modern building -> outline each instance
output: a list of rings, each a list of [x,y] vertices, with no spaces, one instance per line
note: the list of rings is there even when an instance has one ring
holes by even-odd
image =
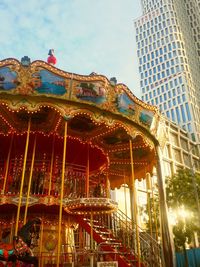
[[[179,125],[183,129],[188,132],[192,140],[199,142],[200,138],[200,81],[199,77],[200,65],[199,59],[200,51],[200,40],[199,36],[200,28],[199,1],[193,0],[141,0],[143,15],[135,21],[137,49],[137,53],[139,61],[140,84],[142,93],[142,100],[150,104],[158,106],[159,110],[171,120]]]
[[[200,155],[199,154],[199,148],[194,141],[191,140],[189,135],[188,132],[182,129],[177,125],[169,120],[165,119],[166,131],[166,135],[167,139],[164,147],[163,150],[162,161],[163,159],[163,167],[165,175],[169,177],[170,176],[174,174],[179,169],[186,168],[191,169],[191,168],[196,170],[194,171],[200,172],[199,159]]]

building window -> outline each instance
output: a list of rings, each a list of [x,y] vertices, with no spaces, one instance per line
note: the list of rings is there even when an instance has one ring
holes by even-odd
[[[164,172],[166,176],[170,177],[172,174],[172,167],[170,163],[168,162],[164,162]]]
[[[181,119],[180,118],[179,108],[177,106],[176,108],[176,115],[178,123],[180,123]]]
[[[166,114],[169,119],[170,119],[170,114],[168,110],[166,113]]]
[[[188,130],[190,132],[192,132],[192,128],[190,123],[187,124]]]
[[[184,108],[182,104],[180,107],[181,109],[181,113],[183,122],[186,122],[186,118]]]
[[[175,117],[174,110],[172,108],[171,113],[172,121],[176,122],[175,121]]]
[[[174,149],[173,150],[174,159],[178,162],[181,163],[181,155],[180,150]]]
[[[170,136],[171,141],[173,145],[178,146],[179,146],[178,137],[179,136],[173,133],[171,133]]]
[[[190,167],[191,164],[190,161],[189,155],[187,153],[183,153],[183,157],[184,163],[185,165]]]
[[[185,104],[187,116],[189,121],[191,120],[191,114],[189,108],[188,103]]]

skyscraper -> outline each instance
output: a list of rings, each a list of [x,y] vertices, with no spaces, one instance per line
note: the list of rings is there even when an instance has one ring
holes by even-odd
[[[142,100],[150,104],[158,106],[161,112],[167,116],[171,120],[179,125],[189,133],[194,141],[200,142],[200,48],[200,0],[141,0],[143,15],[135,21],[137,49],[137,53],[139,61],[140,84],[142,92]]]

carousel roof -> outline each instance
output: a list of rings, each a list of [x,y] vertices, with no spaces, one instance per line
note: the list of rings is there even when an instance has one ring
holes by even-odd
[[[30,132],[31,136],[37,134],[39,142],[39,150],[49,152],[54,135],[57,139],[57,149],[62,151],[62,143],[64,132],[65,121],[68,121],[68,126],[67,135],[68,139],[67,148],[67,162],[75,164],[87,164],[87,154],[89,149],[90,171],[90,175],[94,177],[100,173],[109,176],[112,187],[119,186],[123,183],[130,183],[129,179],[131,171],[130,143],[132,145],[133,151],[133,158],[135,178],[139,179],[144,178],[147,172],[151,172],[156,161],[155,146],[159,133],[159,128],[160,116],[157,108],[146,104],[134,96],[132,92],[123,84],[113,84],[104,76],[93,73],[87,76],[66,72],[40,60],[32,62],[31,64],[24,64],[15,59],[6,59],[0,62],[0,143],[2,151],[6,151],[9,141],[8,137],[14,134],[18,136],[16,146],[16,150],[20,150],[20,143],[21,145],[27,132],[28,122],[31,121]]]

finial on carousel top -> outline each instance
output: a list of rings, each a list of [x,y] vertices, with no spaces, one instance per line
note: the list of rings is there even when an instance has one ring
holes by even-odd
[[[116,77],[112,77],[111,79],[110,77],[110,81],[111,85],[115,86],[117,84],[117,80]]]
[[[27,56],[25,56],[21,58],[21,63],[24,67],[28,67],[30,65],[31,61],[29,57]]]
[[[54,55],[54,49],[50,49],[48,55],[50,56],[47,58],[47,62],[50,64],[55,65],[57,61],[56,57]]]

